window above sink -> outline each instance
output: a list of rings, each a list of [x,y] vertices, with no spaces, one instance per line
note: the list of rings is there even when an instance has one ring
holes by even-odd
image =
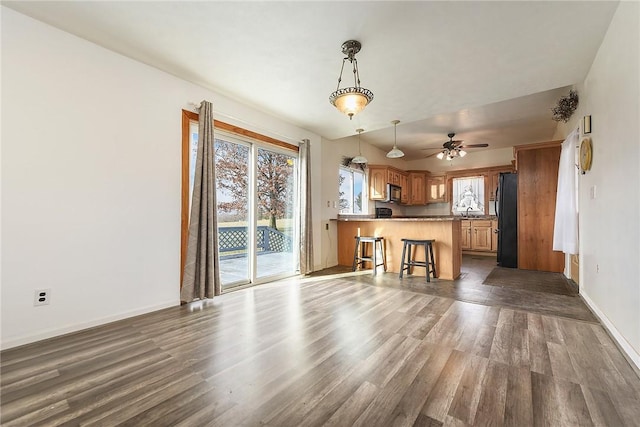
[[[476,216],[485,215],[485,191],[484,176],[453,178],[452,183],[452,199],[451,210],[453,215],[466,216]]]

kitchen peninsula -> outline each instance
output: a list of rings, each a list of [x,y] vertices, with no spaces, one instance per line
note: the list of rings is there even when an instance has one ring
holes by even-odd
[[[402,253],[402,238],[423,239],[435,239],[434,248],[438,277],[442,279],[453,280],[459,277],[462,259],[461,240],[461,222],[459,217],[445,216],[441,217],[389,218],[371,218],[359,216],[340,216],[338,220],[338,264],[348,266],[352,265],[355,246],[355,236],[379,236],[384,237],[384,244],[387,263],[387,271],[399,273]],[[424,259],[424,251],[420,246],[416,255],[416,259]],[[417,275],[425,275],[425,269],[417,267],[413,272]]]

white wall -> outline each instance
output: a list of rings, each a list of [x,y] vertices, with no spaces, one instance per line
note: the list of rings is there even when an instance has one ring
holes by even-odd
[[[320,248],[321,139],[317,136],[198,86],[186,82],[2,7],[2,239],[1,346],[6,348],[144,312],[179,304],[181,110],[193,101],[210,100],[219,119],[293,143],[307,137],[312,143],[315,247]],[[34,289],[51,288],[51,305],[33,307]],[[321,249],[315,253],[315,265],[320,266]]]
[[[584,115],[592,115],[592,140],[594,149],[592,170],[580,176],[579,186],[580,236],[580,292],[633,360],[640,367],[640,69],[640,4],[636,2],[621,2],[584,83],[577,88],[580,97],[578,110],[565,128],[565,137],[571,129],[577,128]],[[596,191],[595,199],[590,196],[594,186]]]

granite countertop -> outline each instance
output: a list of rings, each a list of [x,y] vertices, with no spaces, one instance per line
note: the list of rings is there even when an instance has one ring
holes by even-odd
[[[482,216],[466,218],[466,217],[448,215],[420,216],[399,216],[388,218],[377,218],[373,215],[339,215],[336,221],[403,221],[407,222],[414,221],[450,221],[473,220],[492,220],[497,218],[494,216]]]
[[[426,222],[431,221],[458,221],[462,219],[459,217],[448,216],[412,217],[402,217],[380,218],[376,218],[372,216],[349,216],[347,217],[343,216],[336,219],[339,221],[356,221],[361,222],[365,221],[369,222],[376,221],[394,221],[411,222],[422,221]]]

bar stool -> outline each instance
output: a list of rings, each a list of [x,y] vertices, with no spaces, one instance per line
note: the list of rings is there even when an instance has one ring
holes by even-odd
[[[362,269],[364,262],[373,262],[373,275],[375,276],[377,272],[377,267],[381,265],[384,267],[384,271],[387,270],[385,253],[383,245],[384,237],[372,237],[356,236],[355,239],[356,239],[352,269],[352,271],[355,271],[359,265]],[[378,263],[377,252],[378,244],[382,257],[382,262]],[[372,251],[371,255],[367,255],[367,244],[371,244]]]
[[[402,278],[406,269],[408,274],[411,274],[411,268],[416,266],[426,268],[426,278],[427,282],[430,282],[430,273],[433,273],[433,277],[436,278],[437,274],[435,261],[434,260],[433,243],[436,240],[406,239],[401,239],[404,243],[403,245],[401,267],[399,277]],[[425,260],[421,261],[411,260],[411,252],[412,246],[416,246],[418,245],[423,245],[425,249]]]

